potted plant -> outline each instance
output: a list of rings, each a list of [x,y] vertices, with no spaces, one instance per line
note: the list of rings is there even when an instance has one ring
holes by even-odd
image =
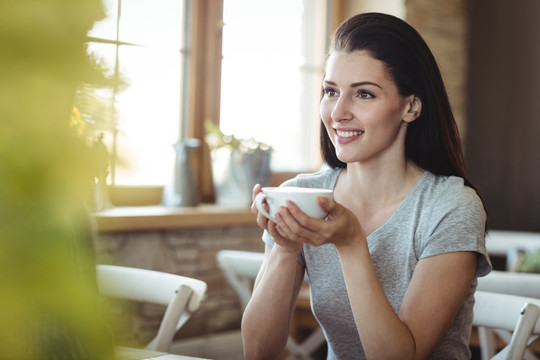
[[[269,184],[272,147],[254,139],[240,139],[233,135],[224,134],[216,124],[207,121],[205,125],[207,133],[205,140],[211,150],[212,172],[217,205],[228,207],[248,207],[251,203],[252,188],[257,184],[265,186]]]

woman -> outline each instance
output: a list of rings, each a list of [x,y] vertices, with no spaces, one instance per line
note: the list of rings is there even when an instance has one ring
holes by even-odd
[[[305,272],[309,275],[313,311],[323,330],[328,344],[328,359],[470,359],[469,343],[476,278],[488,274],[491,267],[485,248],[484,233],[486,216],[481,200],[466,176],[459,136],[440,73],[433,56],[420,35],[404,21],[390,15],[368,13],[355,16],[344,22],[336,32],[332,49],[327,60],[320,111],[321,119],[321,149],[329,169],[287,181],[284,185],[334,189],[334,200],[319,199],[319,205],[329,213],[324,221],[308,217],[292,203],[280,209],[274,224],[258,213],[257,222],[264,229],[265,259],[257,279],[253,295],[243,316],[242,329],[246,359],[276,358],[285,346],[292,314]],[[260,192],[260,186],[255,186],[253,196]]]

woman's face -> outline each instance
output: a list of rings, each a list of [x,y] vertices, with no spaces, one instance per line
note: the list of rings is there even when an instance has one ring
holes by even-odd
[[[336,150],[336,155],[344,163],[365,163],[379,159],[397,157],[404,159],[404,142],[407,122],[415,120],[419,113],[412,115],[414,104],[420,102],[412,95],[404,97],[399,94],[396,85],[386,69],[383,62],[374,58],[366,51],[347,52],[343,51],[334,51],[328,58],[325,77],[323,81],[323,96],[320,106],[321,119]]]

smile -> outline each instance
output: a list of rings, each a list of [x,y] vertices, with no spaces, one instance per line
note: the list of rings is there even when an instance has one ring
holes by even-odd
[[[358,136],[364,133],[364,131],[344,131],[336,130],[337,135],[340,137],[348,138],[349,137]]]

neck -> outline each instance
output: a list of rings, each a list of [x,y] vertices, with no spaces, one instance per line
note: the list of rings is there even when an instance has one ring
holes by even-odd
[[[419,179],[423,171],[410,161],[404,160],[397,163],[391,164],[386,163],[384,166],[370,165],[354,163],[348,164],[348,167],[340,178],[341,188],[348,197],[355,200],[359,206],[365,209],[374,209],[389,206],[401,202],[409,191]]]

